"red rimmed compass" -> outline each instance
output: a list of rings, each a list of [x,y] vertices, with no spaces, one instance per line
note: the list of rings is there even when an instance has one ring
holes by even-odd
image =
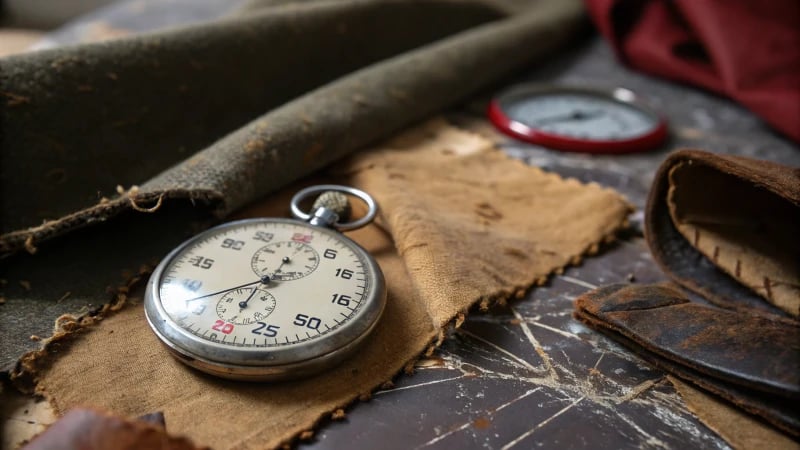
[[[667,137],[667,124],[664,118],[639,99],[632,91],[622,88],[606,90],[577,87],[532,84],[515,87],[492,100],[488,109],[488,117],[496,127],[505,134],[529,143],[564,151],[595,153],[627,153],[645,151],[659,146]]]

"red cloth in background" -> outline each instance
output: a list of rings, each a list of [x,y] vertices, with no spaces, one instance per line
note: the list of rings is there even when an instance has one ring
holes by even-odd
[[[607,38],[623,62],[637,69],[662,77],[697,85],[740,102],[795,142],[800,142],[800,0],[585,0],[589,11],[600,32]]]

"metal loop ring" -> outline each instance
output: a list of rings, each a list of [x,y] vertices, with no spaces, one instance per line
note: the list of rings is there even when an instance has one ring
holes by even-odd
[[[315,194],[320,194],[327,191],[336,191],[351,195],[359,198],[367,205],[368,209],[367,213],[361,218],[354,221],[343,223],[334,223],[333,227],[341,231],[353,230],[364,226],[373,220],[377,213],[378,207],[376,202],[370,195],[363,191],[351,187],[339,185],[315,185],[301,190],[292,197],[290,205],[292,214],[295,218],[306,221],[311,219],[312,215],[301,210],[299,205],[302,201]]]

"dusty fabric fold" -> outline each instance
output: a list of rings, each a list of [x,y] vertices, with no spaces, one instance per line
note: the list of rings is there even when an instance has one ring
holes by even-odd
[[[130,206],[132,197],[151,209],[166,197],[213,197],[219,214],[225,214],[266,193],[459,100],[566,42],[583,21],[580,2],[539,2],[523,14],[478,27],[474,26],[499,17],[498,10],[472,2],[367,2],[319,2],[268,9],[255,16],[120,41],[18,56],[0,61],[0,90],[5,100],[2,117],[4,135],[0,179],[3,183],[1,254],[11,254],[72,229],[107,219]],[[137,184],[143,187],[67,216],[115,186]],[[397,54],[394,58],[367,67],[316,90],[311,89],[351,71]],[[14,193],[25,191],[35,198],[48,198],[48,204],[32,204]],[[402,52],[472,26],[470,30],[407,53]],[[269,113],[263,113],[308,90],[307,94]],[[165,169],[206,146],[203,150],[172,169]],[[407,31],[410,21],[429,31]],[[68,110],[59,105],[74,97]],[[142,182],[160,171],[164,171],[149,182]]]
[[[216,379],[193,370],[172,359],[145,324],[141,304],[137,302],[75,335],[73,341],[59,344],[28,362],[39,381],[37,388],[61,412],[84,403],[132,416],[151,411],[163,411],[172,433],[188,435],[195,443],[221,448],[265,448],[288,442],[324,417],[380,386],[441,338],[442,328],[466,312],[472,305],[500,301],[546,279],[547,275],[597,249],[599,242],[610,239],[625,222],[631,206],[612,190],[560,178],[506,157],[485,139],[437,121],[420,126],[355,159],[344,162],[327,174],[328,180],[357,186],[370,192],[382,207],[379,223],[354,232],[350,235],[376,257],[384,272],[389,292],[388,306],[373,336],[357,355],[330,371],[310,379],[278,384],[239,383]],[[285,215],[292,189],[249,206],[235,217]],[[215,428],[221,417],[235,418]],[[76,374],[80,372],[83,383],[73,383]]]
[[[2,233],[40,224],[43,219],[53,220],[98,202],[98,194],[112,198],[116,185],[140,184],[277,106],[359,68],[501,16],[495,11],[476,2],[322,2],[272,8],[215,22],[105,42],[30,53],[0,60],[0,121],[3,133],[0,172],[2,200]],[[408,20],[423,25],[418,32],[408,33]],[[13,193],[28,192],[37,202],[27,202]],[[103,211],[89,215],[108,218],[113,213]]]
[[[696,85],[740,102],[795,142],[800,142],[800,32],[797,26],[800,8],[794,0],[774,0],[768,3],[750,0],[732,0],[722,3],[679,0],[675,1],[654,0],[644,1],[602,0],[586,0],[587,6],[598,28],[616,51],[621,60],[633,67],[655,75]]]

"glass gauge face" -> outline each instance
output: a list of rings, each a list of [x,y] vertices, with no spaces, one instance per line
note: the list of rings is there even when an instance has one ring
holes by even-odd
[[[625,140],[645,135],[655,129],[659,123],[659,119],[628,104],[597,96],[562,93],[542,94],[504,105],[504,109],[509,118],[532,128],[551,134],[586,140],[602,140],[606,141]]]
[[[357,318],[362,307],[368,300],[371,284],[367,264],[351,242],[331,231],[289,220],[245,221],[215,229],[190,242],[165,265],[158,286],[159,299],[165,313],[178,328],[212,346],[260,349],[287,348],[331,336]]]
[[[518,86],[492,100],[487,111],[490,121],[502,132],[519,140],[543,147],[556,150],[592,153],[626,153],[650,150],[661,145],[668,136],[668,127],[663,117],[648,106],[635,93],[623,88],[608,90],[566,86],[533,84]]]

